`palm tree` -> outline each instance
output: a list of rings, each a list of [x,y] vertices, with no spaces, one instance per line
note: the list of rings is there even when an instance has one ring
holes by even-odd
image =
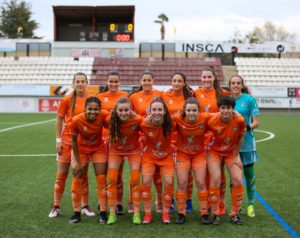
[[[160,24],[161,26],[160,30],[161,34],[161,40],[164,40],[165,38],[165,28],[164,24],[166,21],[167,23],[169,19],[168,18],[164,13],[161,13],[158,17],[158,19],[153,22]]]

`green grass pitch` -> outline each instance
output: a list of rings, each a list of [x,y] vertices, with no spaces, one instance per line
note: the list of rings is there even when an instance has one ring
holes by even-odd
[[[251,219],[246,216],[246,196],[243,204],[241,213],[244,221],[244,226],[235,226],[229,223],[229,215],[222,217],[220,226],[204,226],[200,224],[195,188],[193,200],[194,212],[187,215],[187,223],[181,226],[173,224],[168,225],[162,224],[159,216],[154,213],[154,222],[149,225],[142,225],[138,226],[131,224],[131,216],[127,214],[118,218],[118,223],[112,226],[100,225],[97,217],[93,218],[83,217],[82,222],[75,225],[68,224],[68,220],[72,213],[70,190],[70,176],[61,207],[62,215],[55,219],[49,219],[48,214],[51,209],[53,198],[53,186],[56,170],[55,156],[39,157],[0,156],[0,182],[1,186],[0,199],[1,203],[0,218],[0,237],[7,237],[141,237],[238,237],[289,237],[289,235],[258,201],[256,201],[256,217]],[[275,133],[275,139],[258,143],[258,151],[260,159],[256,164],[256,171],[257,191],[280,216],[300,235],[300,207],[299,203],[300,189],[300,151],[299,147],[300,139],[300,115],[261,115],[259,129]],[[7,131],[1,131],[4,129],[30,123],[55,119],[55,114],[0,114],[0,155],[41,154],[55,154],[55,145],[54,120],[48,123],[19,128]],[[97,210],[95,177],[91,166],[89,173],[90,187],[90,200],[91,208]],[[123,203],[126,208],[128,194],[127,193],[128,169],[127,165],[124,172],[125,190]],[[257,139],[266,138],[267,134],[256,132]],[[228,208],[230,203],[228,190],[226,200]],[[175,214],[170,218],[175,221]]]

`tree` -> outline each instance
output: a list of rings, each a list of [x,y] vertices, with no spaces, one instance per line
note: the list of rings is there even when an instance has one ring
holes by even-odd
[[[292,33],[290,33],[282,26],[277,26],[273,23],[269,21],[266,21],[262,27],[257,27],[259,26],[254,27],[254,29],[248,33],[246,37],[248,38],[250,43],[259,43],[271,41],[284,41],[295,42],[296,40],[296,35]]]
[[[38,28],[38,23],[34,20],[31,19],[32,12],[31,11],[31,5],[22,0],[19,3],[18,0],[10,0],[9,2],[4,0],[0,9],[0,37],[11,38],[13,39],[18,38],[34,38],[34,30]]]
[[[161,25],[160,29],[161,35],[161,40],[164,40],[165,38],[165,27],[164,23],[169,21],[168,17],[163,13],[162,13],[157,17],[158,19],[153,22],[160,24]]]

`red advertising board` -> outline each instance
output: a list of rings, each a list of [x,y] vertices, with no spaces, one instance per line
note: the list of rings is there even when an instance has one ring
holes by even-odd
[[[296,97],[299,98],[300,98],[300,88],[296,88]]]
[[[38,101],[39,106],[38,108],[39,112],[56,112],[60,103],[61,99],[57,98],[56,99],[52,98],[39,98],[39,103]]]

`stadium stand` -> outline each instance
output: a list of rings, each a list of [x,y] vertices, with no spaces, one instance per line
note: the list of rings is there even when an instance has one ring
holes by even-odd
[[[91,77],[94,58],[79,58],[75,59],[71,57],[21,57],[17,58],[11,57],[0,57],[0,80],[1,84],[37,84],[44,85],[42,84],[52,85],[63,84],[70,84],[70,80],[76,72],[82,72],[86,73],[89,80]]]
[[[218,80],[225,80],[220,58],[205,58],[201,59],[187,58],[167,58],[163,61],[159,58],[117,58],[113,59],[105,58],[95,58],[93,69],[93,73],[91,81],[91,84],[101,85],[106,83],[107,78],[107,74],[110,70],[114,69],[119,71],[121,76],[122,84],[137,85],[141,75],[144,70],[149,70],[153,72],[156,80],[155,84],[160,85],[170,85],[172,75],[176,72],[181,72],[185,74],[190,85],[200,85],[200,79],[201,69],[206,66],[210,66],[214,68],[216,72]]]
[[[238,74],[242,76],[245,80],[248,86],[300,86],[300,59],[292,58],[280,58],[282,59],[274,58],[249,58],[245,57],[243,58],[239,57],[234,59],[237,67]]]
[[[65,57],[21,57],[17,58],[11,57],[0,57],[0,80],[1,84],[37,84],[58,85],[70,84],[70,81],[76,72],[82,72],[86,73],[91,85],[102,85],[106,84],[107,76],[108,72],[114,69],[119,71],[123,85],[137,85],[140,77],[144,70],[150,70],[154,72],[157,85],[170,85],[172,75],[176,72],[181,72],[186,74],[189,85],[195,85],[199,86],[201,70],[203,67],[210,66],[214,68],[216,72],[218,80],[223,81],[224,77],[221,61],[219,58],[205,58],[201,59],[189,58],[167,58],[163,61],[157,58],[101,58],[83,57],[79,58]]]

